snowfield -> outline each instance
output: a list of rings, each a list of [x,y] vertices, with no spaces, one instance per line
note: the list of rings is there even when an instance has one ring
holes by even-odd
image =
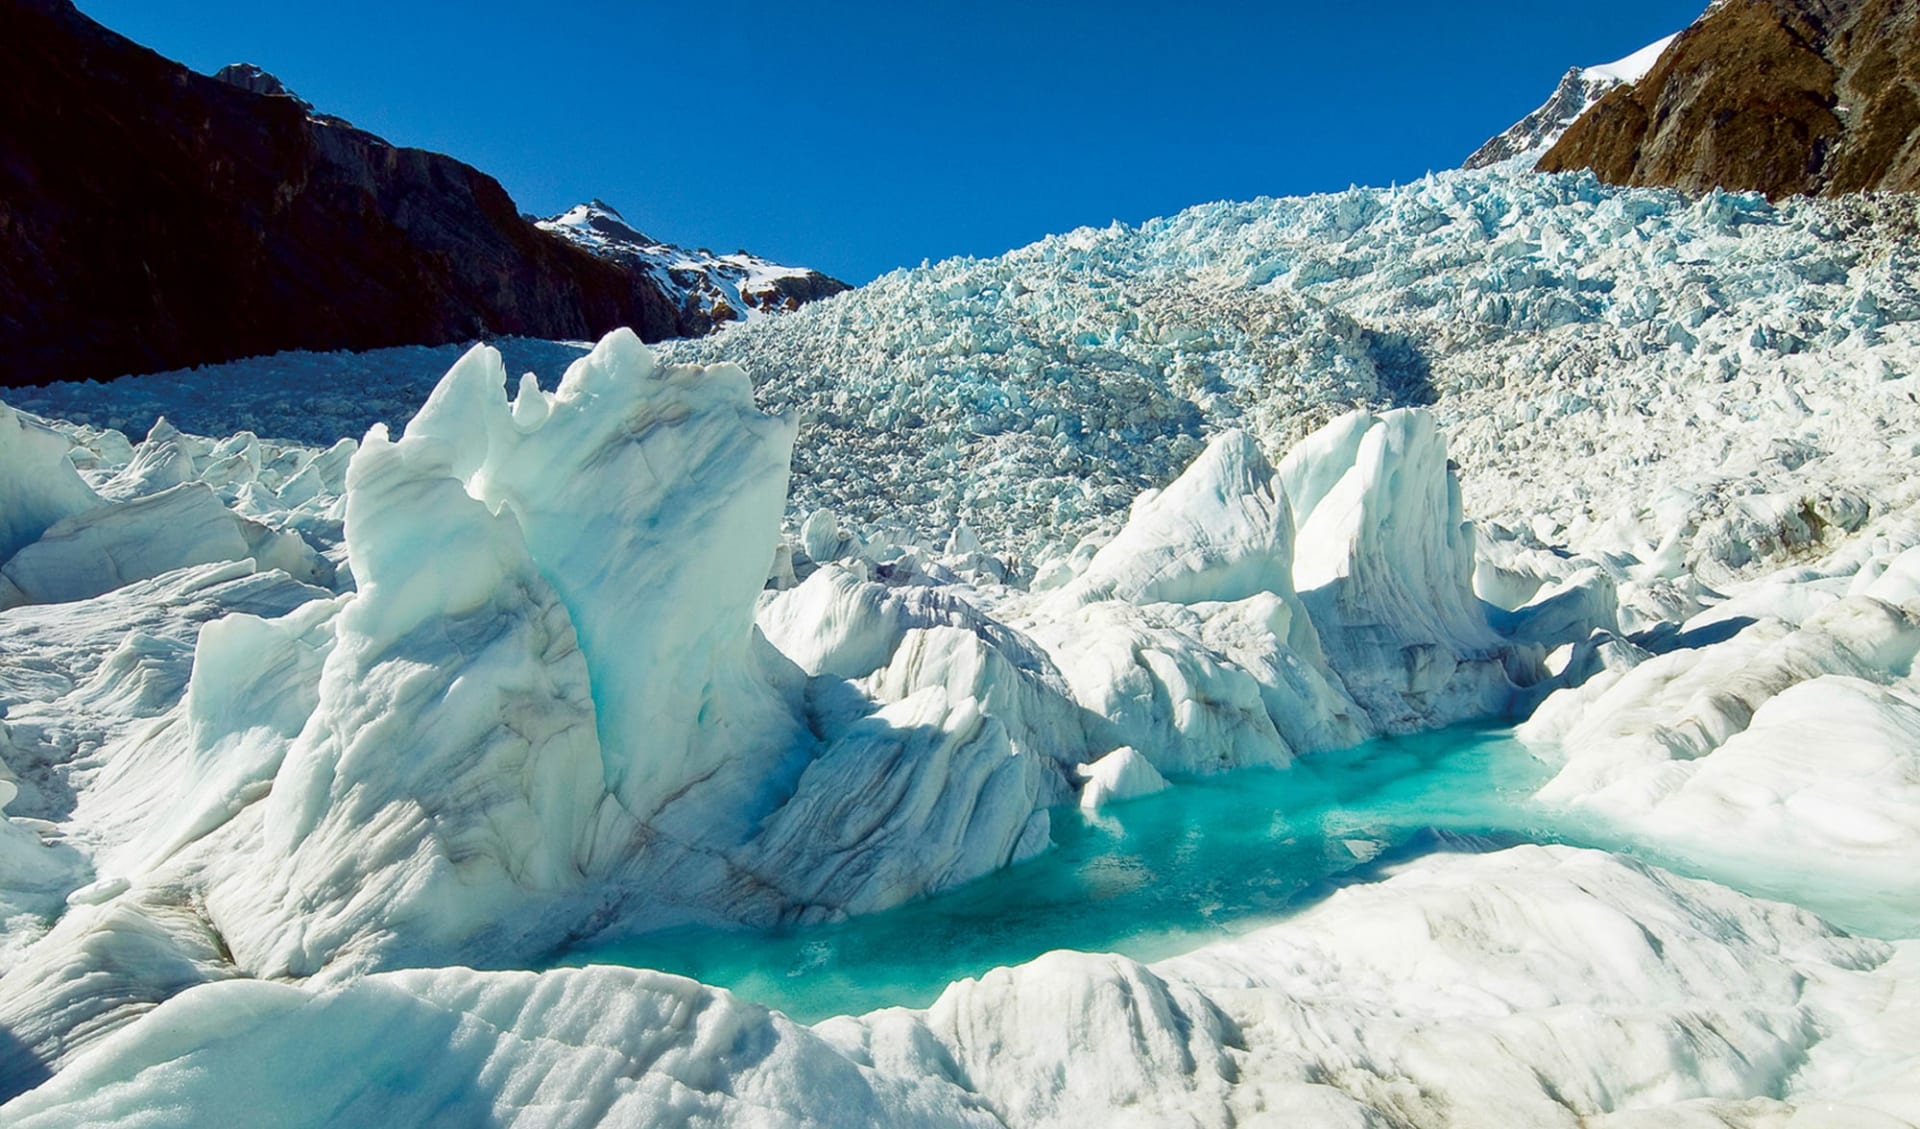
[[[749,1124],[1920,1125],[1920,709],[1919,387],[1912,200],[1790,201],[1619,190],[1506,166],[1390,189],[1199,208],[1134,229],[1080,230],[989,261],[950,261],[657,353],[623,330],[599,342],[295,357],[12,395],[0,428],[0,1091],[8,1124]],[[1378,867],[1287,919],[1156,964],[1064,952],[953,985],[936,1004],[800,1025],[723,991],[644,969],[529,971],[584,940],[696,923],[766,927],[864,915],[977,880],[1048,849],[1053,822],[1238,767],[1279,766],[1372,738],[1503,716],[1553,775],[1530,802],[1694,874],[1567,845],[1443,851]]]

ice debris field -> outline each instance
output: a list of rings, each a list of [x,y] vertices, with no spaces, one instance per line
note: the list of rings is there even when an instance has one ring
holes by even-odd
[[[1501,166],[1390,189],[1202,207],[1139,227],[1076,231],[993,260],[945,262],[657,353],[635,339],[277,358],[96,385],[17,390],[0,415],[0,1111],[8,1125],[601,1124],[1895,1126],[1920,1120],[1920,532],[1915,205],[1899,198],[1791,202],[1620,189]]]

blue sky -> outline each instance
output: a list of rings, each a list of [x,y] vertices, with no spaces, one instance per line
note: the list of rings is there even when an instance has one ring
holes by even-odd
[[[552,0],[546,4],[399,0],[79,0],[80,9],[111,28],[201,71],[239,60],[258,62],[315,104],[399,143],[448,152],[498,177],[525,211],[548,214],[597,194],[653,236],[724,251],[742,247],[862,282],[891,268],[959,254],[991,255],[1077,225],[1138,221],[1201,202],[1405,181],[1456,164],[1479,143],[1540,103],[1568,65],[1609,62],[1691,22],[1705,0],[1613,0],[1601,5],[1509,0],[1294,4],[1013,2],[862,4],[823,0],[710,4]]]

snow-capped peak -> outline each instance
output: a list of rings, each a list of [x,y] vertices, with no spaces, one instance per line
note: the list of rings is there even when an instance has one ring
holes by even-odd
[[[300,97],[276,76],[255,64],[247,62],[236,62],[223,67],[212,76],[217,80],[264,96],[290,98],[311,112],[312,104]]]
[[[1665,50],[1678,36],[1677,31],[1615,62],[1586,68],[1580,74],[1591,82],[1611,82],[1615,84],[1630,84],[1636,82],[1651,70]]]
[[[1502,133],[1487,142],[1464,162],[1466,168],[1479,168],[1526,154],[1537,155],[1551,147],[1582,114],[1613,88],[1636,82],[1650,70],[1677,36],[1676,32],[1613,62],[1594,66],[1569,68],[1551,96],[1541,106]]]
[[[808,268],[782,265],[742,251],[719,256],[704,248],[692,249],[654,239],[635,228],[611,205],[596,197],[537,224],[543,229],[566,239],[596,255],[650,272],[667,293],[678,296],[683,305],[706,316],[714,326],[798,308],[802,304],[849,289],[845,284]]]
[[[576,205],[561,214],[543,222],[542,226],[550,229],[565,228],[583,235],[590,233],[604,238],[646,246],[657,245],[657,241],[631,226],[613,206],[596,197],[588,202]]]

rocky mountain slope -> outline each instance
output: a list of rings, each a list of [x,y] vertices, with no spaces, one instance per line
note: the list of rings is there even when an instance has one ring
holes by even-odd
[[[439,343],[498,333],[581,339],[626,324],[651,340],[706,331],[716,323],[708,310],[656,273],[597,256],[528,223],[496,180],[449,157],[397,146],[309,108],[257,72],[233,72],[226,82],[192,72],[88,20],[66,0],[0,0],[0,239],[0,384],[11,386],[164,370],[295,348],[332,349]]]
[[[1514,125],[1489,140],[1467,159],[1463,166],[1473,170],[1528,153],[1541,152],[1552,146],[1579,117],[1609,92],[1637,81],[1648,71],[1675,37],[1670,35],[1614,63],[1598,66],[1569,68],[1548,100]]]
[[[811,269],[778,264],[743,251],[723,255],[664,242],[634,229],[612,206],[597,198],[537,224],[542,230],[557,234],[603,258],[654,278],[663,289],[682,295],[682,320],[692,327],[705,322],[708,328],[798,309],[801,304],[847,290],[848,285]]]
[[[1920,189],[1920,3],[1915,0],[1727,0],[1682,34],[1640,83],[1611,91],[1576,122],[1538,164],[1544,172],[1590,168],[1610,183],[1671,186],[1695,192],[1716,189],[1761,191],[1775,198],[1788,194]]]

